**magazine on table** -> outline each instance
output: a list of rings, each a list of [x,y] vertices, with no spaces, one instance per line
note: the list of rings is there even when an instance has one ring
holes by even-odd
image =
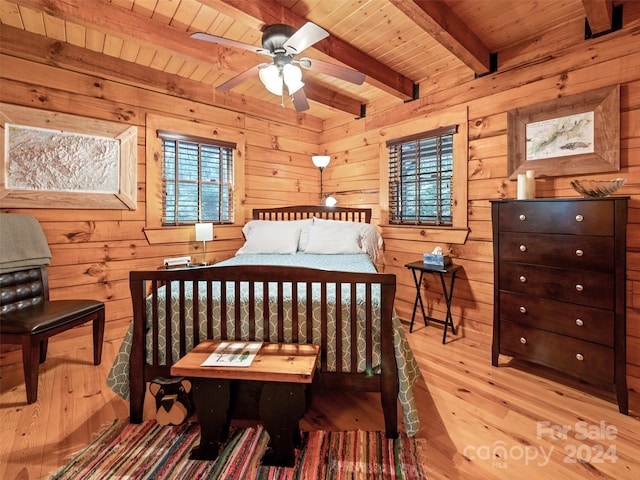
[[[222,341],[215,350],[200,366],[227,366],[242,367],[251,365],[251,364],[262,345],[262,342],[234,341]]]

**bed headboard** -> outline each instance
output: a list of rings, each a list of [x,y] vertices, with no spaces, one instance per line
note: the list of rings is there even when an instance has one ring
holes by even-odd
[[[320,205],[312,205],[308,206],[293,206],[253,209],[253,220],[296,220],[310,218],[314,217],[331,220],[339,220],[366,223],[370,223],[372,213],[371,208],[337,207],[331,207]]]

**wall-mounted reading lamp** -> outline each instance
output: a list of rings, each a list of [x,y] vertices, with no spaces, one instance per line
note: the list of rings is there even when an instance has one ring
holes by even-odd
[[[325,167],[330,163],[331,157],[327,155],[313,155],[312,158],[313,163],[320,171],[320,196],[321,204],[324,203],[324,198],[322,193],[323,189],[322,173]]]

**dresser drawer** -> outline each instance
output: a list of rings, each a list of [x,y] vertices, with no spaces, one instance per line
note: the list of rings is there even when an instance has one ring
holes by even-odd
[[[508,232],[499,234],[499,252],[501,261],[509,261],[553,266],[576,269],[584,269],[608,272],[613,271],[614,245],[614,238],[599,236],[583,236],[556,234],[551,235],[545,234]]]
[[[603,236],[614,236],[614,204],[609,201],[568,201],[564,202],[548,201],[518,201],[504,203],[499,210],[499,231],[552,233]]]
[[[540,297],[552,299],[605,309],[614,309],[614,280],[613,275],[608,273],[556,268],[509,262],[501,262],[499,274],[499,290],[504,291],[510,291],[524,294],[534,297]]]
[[[508,321],[530,327],[558,333],[608,346],[614,346],[614,311],[566,303],[554,300],[507,292],[500,292],[500,321]]]
[[[532,328],[510,322],[504,321],[500,325],[500,351],[505,354],[518,357],[529,361],[550,367],[581,378],[589,378],[603,382],[610,383],[614,381],[614,349],[558,334]]]

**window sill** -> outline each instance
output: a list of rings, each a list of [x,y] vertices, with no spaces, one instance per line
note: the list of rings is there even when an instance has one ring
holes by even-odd
[[[170,226],[158,228],[144,228],[143,231],[147,240],[150,245],[162,244],[181,243],[195,242],[195,227],[192,225],[184,226]],[[219,240],[227,240],[242,238],[241,226],[231,225],[214,225],[214,241]]]
[[[438,243],[457,244],[464,244],[468,236],[469,232],[469,228],[443,227],[420,225],[394,225],[386,224],[380,226],[382,237],[386,238],[413,241],[426,241]]]

